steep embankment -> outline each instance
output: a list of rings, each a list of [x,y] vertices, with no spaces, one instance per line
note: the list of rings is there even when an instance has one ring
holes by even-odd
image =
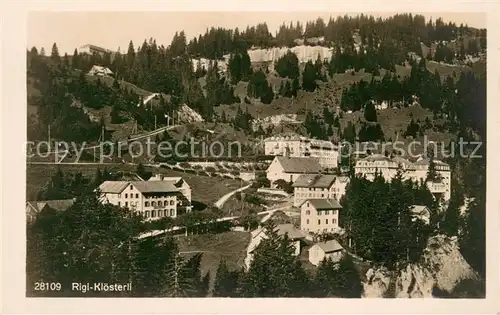
[[[420,262],[415,264],[410,264],[396,272],[390,272],[385,268],[369,269],[366,275],[367,282],[363,283],[364,289],[364,297],[385,297],[408,298],[426,298],[433,297],[433,291],[437,289],[443,292],[452,293],[459,283],[464,280],[479,280],[477,273],[471,268],[460,252],[456,239],[451,238],[441,235],[437,235],[429,239],[427,246]]]

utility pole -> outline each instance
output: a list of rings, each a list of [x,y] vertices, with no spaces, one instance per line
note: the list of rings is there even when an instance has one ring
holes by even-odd
[[[51,137],[50,132],[51,134],[51,127],[49,123],[48,128],[48,141],[49,145],[48,149],[50,153],[50,147]]]
[[[154,130],[158,129],[157,128],[157,117],[158,116],[154,115]]]

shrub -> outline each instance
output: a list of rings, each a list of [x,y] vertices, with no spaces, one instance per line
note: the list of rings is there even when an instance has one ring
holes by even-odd
[[[213,173],[217,172],[215,171],[217,170],[213,167],[209,166],[208,168],[207,166],[205,170],[208,172]]]
[[[280,189],[281,189],[290,194],[293,193],[294,190],[292,184],[282,179],[280,179],[274,182],[276,186]]]

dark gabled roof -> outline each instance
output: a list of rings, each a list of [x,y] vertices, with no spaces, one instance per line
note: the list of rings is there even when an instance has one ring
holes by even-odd
[[[428,212],[429,214],[429,208],[423,205],[413,205],[410,207],[410,211],[412,215],[420,215],[424,213],[424,212]]]
[[[54,200],[32,201],[27,201],[27,205],[28,204],[32,207],[38,212],[42,211],[45,207],[48,207],[54,210],[59,211],[65,211],[74,204],[75,200],[73,199],[65,199],[63,200]]]
[[[142,193],[149,193],[170,192],[178,192],[179,190],[174,186],[174,182],[172,181],[135,181],[129,183],[134,186]]]
[[[301,230],[296,228],[293,224],[285,223],[287,224],[279,224],[275,227],[275,231],[276,231],[278,235],[288,235],[289,239],[295,240],[305,238],[306,234]],[[265,236],[266,229],[264,228],[259,228],[259,229],[252,232],[252,238],[256,238],[260,233],[264,233]]]
[[[305,238],[305,236],[304,232],[294,227],[293,224],[279,224],[278,226],[277,224],[277,229],[278,235],[283,235],[287,234],[289,238],[293,240],[298,239]]]
[[[308,201],[316,210],[331,210],[342,209],[342,207],[338,202],[337,200],[333,199],[306,199],[303,204]]]
[[[293,187],[298,187],[319,188],[329,188],[336,181],[345,182],[347,177],[328,174],[305,174],[299,176],[295,182],[293,183]]]
[[[308,157],[293,157],[277,156],[276,158],[282,167],[285,173],[302,173],[306,174],[311,173],[319,173],[322,169],[318,158]]]
[[[343,250],[343,247],[335,240],[330,240],[328,241],[315,244],[318,245],[325,253],[329,253],[338,251]]]

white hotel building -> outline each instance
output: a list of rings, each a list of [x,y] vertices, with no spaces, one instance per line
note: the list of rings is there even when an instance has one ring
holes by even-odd
[[[403,178],[415,181],[426,181],[427,174],[430,160],[427,158],[420,158],[415,162],[411,162],[403,158],[399,157],[390,158],[380,154],[373,154],[356,162],[355,171],[356,175],[364,176],[369,180],[373,180],[376,172],[381,173],[385,180],[390,181],[396,174],[399,166],[401,166],[403,171]],[[439,160],[434,160],[436,172],[442,179],[434,181],[427,181],[426,184],[432,194],[436,197],[442,196],[445,201],[449,200],[451,195],[451,171],[449,165]]]
[[[140,214],[147,220],[152,220],[159,219],[163,217],[170,217],[174,218],[184,213],[191,211],[191,190],[186,182],[181,177],[154,177],[148,181],[105,181],[99,186],[100,200],[103,203],[108,203],[127,208]]]
[[[284,156],[288,152],[289,157],[314,157],[319,158],[320,165],[325,168],[336,168],[338,164],[338,155],[339,155],[337,146],[330,141],[312,139],[295,134],[289,134],[287,135],[275,136],[264,139],[264,147],[265,155],[274,156]]]

